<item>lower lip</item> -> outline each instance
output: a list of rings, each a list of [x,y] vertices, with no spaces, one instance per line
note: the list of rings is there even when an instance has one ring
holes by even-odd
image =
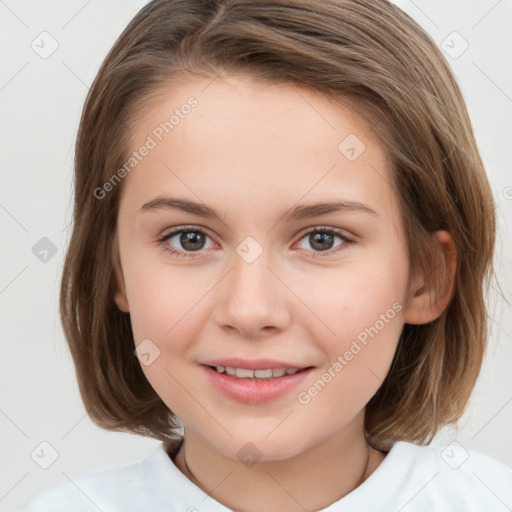
[[[237,378],[224,373],[220,373],[210,367],[205,365],[201,365],[208,375],[213,385],[226,396],[239,402],[249,404],[259,404],[269,402],[285,394],[302,382],[309,375],[313,368],[309,368],[292,375],[286,375],[278,378],[255,380],[247,378]]]

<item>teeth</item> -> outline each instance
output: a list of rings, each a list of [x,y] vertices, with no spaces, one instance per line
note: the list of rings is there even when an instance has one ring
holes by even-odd
[[[237,368],[235,371],[235,373],[236,377],[241,378],[250,378],[254,377],[254,372],[253,370],[245,369],[241,369]]]
[[[220,366],[220,365],[216,367],[218,373],[226,373],[231,376],[235,376],[238,378],[253,378],[268,379],[272,378],[281,377],[285,375],[285,374],[290,375],[297,373],[300,369],[296,368],[287,368],[289,369],[280,368],[260,370],[256,370],[237,368]]]
[[[254,373],[254,377],[259,378],[269,378],[273,377],[273,370],[271,369],[267,369],[269,370],[255,370]],[[238,373],[238,369],[237,372],[237,376],[239,376]]]

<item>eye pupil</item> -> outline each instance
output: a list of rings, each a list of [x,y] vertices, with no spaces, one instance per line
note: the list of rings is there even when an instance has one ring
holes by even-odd
[[[316,233],[311,236],[311,245],[317,249],[322,250],[327,250],[331,248],[333,240],[333,236],[327,233]],[[319,244],[316,248],[314,245],[318,243]],[[325,243],[327,240],[327,244]]]
[[[187,229],[183,228],[170,233],[158,242],[165,243],[167,251],[176,255],[185,256],[189,253],[202,251],[205,247],[206,239],[209,237],[199,229]],[[333,250],[335,238],[340,238],[342,241],[342,248],[351,242],[337,231],[326,229],[317,229],[308,233],[302,239],[308,239],[310,247],[309,252],[330,254]],[[171,249],[173,244],[169,241],[178,236],[178,241],[174,241],[181,247],[178,249]],[[313,253],[313,257],[319,257],[319,253],[315,256]],[[170,247],[167,249],[167,240]]]
[[[180,238],[180,242],[185,249],[193,251],[201,249],[204,242],[204,235],[200,233],[194,232],[183,232]]]

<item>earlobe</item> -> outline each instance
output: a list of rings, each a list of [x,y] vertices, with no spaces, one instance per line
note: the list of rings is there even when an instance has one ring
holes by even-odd
[[[119,309],[123,312],[128,313],[129,311],[129,307],[128,302],[123,292],[119,291],[115,293],[114,299]]]
[[[117,230],[113,238],[112,253],[112,260],[114,271],[115,290],[114,296],[114,300],[119,310],[126,313],[129,313],[129,305],[126,296],[126,292],[119,253],[118,238]]]
[[[116,283],[115,289],[114,300],[116,304],[120,311],[127,313],[129,312],[129,306],[128,301],[126,297],[126,292],[122,272],[117,265],[114,270],[114,272]]]
[[[404,317],[404,323],[419,325],[428,323],[438,318],[447,307],[452,295],[453,290],[456,266],[456,252],[455,245],[451,236],[447,231],[438,231],[433,234],[434,239],[438,242],[443,253],[446,271],[443,284],[440,290],[431,290],[426,287],[423,281],[419,282],[412,290],[411,297],[409,300]]]

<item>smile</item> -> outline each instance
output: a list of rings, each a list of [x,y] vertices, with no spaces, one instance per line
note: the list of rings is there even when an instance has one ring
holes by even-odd
[[[293,368],[275,368],[254,370],[242,368],[225,367],[220,365],[213,368],[219,373],[224,373],[228,375],[243,379],[246,378],[252,379],[256,378],[261,379],[269,379],[281,377],[285,375],[292,375],[305,369]]]
[[[221,366],[200,365],[209,381],[222,396],[240,403],[255,405],[267,403],[282,397],[283,399],[298,386],[303,384],[305,378],[313,371],[315,367],[300,368],[274,368],[254,370],[250,369]]]

